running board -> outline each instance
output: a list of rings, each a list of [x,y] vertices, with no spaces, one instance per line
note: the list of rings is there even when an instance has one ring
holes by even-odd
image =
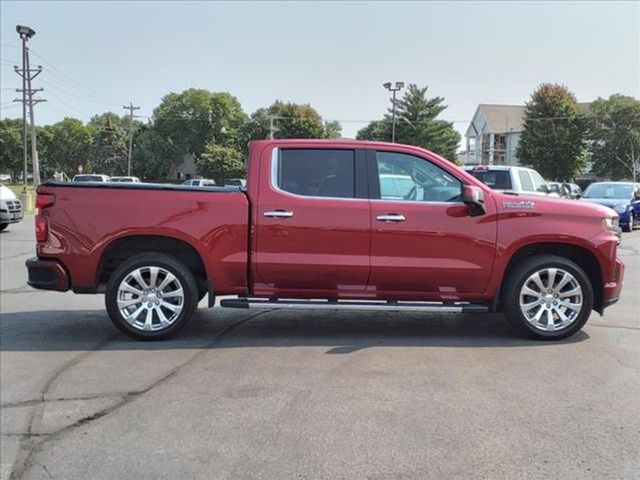
[[[375,310],[448,313],[485,313],[489,312],[489,306],[484,304],[476,304],[460,302],[454,303],[424,302],[392,301],[365,301],[343,300],[332,301],[324,300],[280,300],[240,298],[236,299],[224,299],[220,301],[220,306],[226,308],[241,308],[245,309],[262,308],[296,309],[353,310]]]

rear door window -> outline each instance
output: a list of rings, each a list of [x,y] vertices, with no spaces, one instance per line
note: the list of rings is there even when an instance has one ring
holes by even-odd
[[[338,149],[281,149],[279,153],[279,158],[277,166],[276,184],[281,190],[298,195],[314,197],[355,198],[355,151]]]

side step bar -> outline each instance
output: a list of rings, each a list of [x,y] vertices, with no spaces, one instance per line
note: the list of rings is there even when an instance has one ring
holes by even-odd
[[[456,313],[485,313],[489,312],[489,306],[484,304],[476,304],[459,302],[455,303],[423,302],[391,301],[365,301],[343,300],[332,301],[324,300],[282,300],[238,298],[236,299],[223,299],[220,303],[221,307],[230,308],[241,308],[245,309],[260,308],[303,309],[346,310],[377,310],[423,312]]]

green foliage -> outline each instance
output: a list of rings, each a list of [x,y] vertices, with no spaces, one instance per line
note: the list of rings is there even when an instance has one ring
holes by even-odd
[[[123,127],[113,117],[106,114],[103,119],[102,126],[95,122],[91,129],[95,128],[91,151],[92,150],[91,169],[84,168],[84,172],[90,172],[111,175],[124,175],[127,173],[128,151],[127,134]]]
[[[319,113],[308,104],[285,103],[277,100],[270,107],[258,109],[251,116],[251,121],[247,124],[245,137],[252,140],[269,138],[270,132],[270,120],[272,116],[276,131],[273,137],[277,139],[298,138],[338,138],[342,132],[339,122],[329,122],[325,125]]]
[[[207,90],[193,88],[179,93],[171,93],[162,98],[161,104],[154,111],[154,124],[156,131],[175,147],[181,156],[192,154],[197,158],[203,153],[206,145],[213,137],[211,112],[214,95]],[[221,128],[223,124],[219,116],[217,120]]]
[[[24,166],[22,139],[22,131],[23,125],[22,120],[16,119],[2,119],[0,122],[0,173],[11,174],[14,179],[17,179],[23,170]],[[31,162],[29,158],[29,162],[28,168],[31,169]]]
[[[92,140],[90,131],[80,120],[72,118],[66,118],[55,124],[43,127],[38,134],[38,146],[40,163],[45,177],[49,177],[55,172],[63,171],[68,173],[75,172],[79,165],[88,165],[92,155],[91,146]]]
[[[517,149],[517,155],[521,164],[531,166],[537,170],[546,178],[560,181],[571,180],[581,173],[586,165],[585,153],[587,126],[586,120],[579,107],[573,94],[564,85],[550,84],[542,84],[532,94],[531,101],[527,103],[524,126]]]
[[[419,88],[416,84],[410,84],[400,99],[396,99],[396,142],[423,147],[455,162],[461,135],[453,128],[453,123],[436,118],[448,107],[443,104],[445,98],[439,97],[428,98],[427,93],[428,87]],[[357,133],[357,138],[367,140],[392,141],[392,121],[393,103],[383,120],[372,122]]]
[[[135,132],[132,155],[132,174],[146,180],[162,180],[167,178],[171,173],[177,162],[181,157],[176,147],[173,145],[155,129],[153,125],[143,125]]]
[[[211,109],[211,120],[212,134],[216,144],[232,147],[240,150],[245,147],[246,139],[243,132],[244,125],[249,121],[249,118],[243,110],[241,105],[237,98],[226,92],[217,92],[212,94],[210,103]]]
[[[196,166],[199,172],[203,177],[215,179],[217,183],[222,183],[225,178],[243,177],[246,173],[246,169],[243,160],[242,154],[237,148],[210,143],[209,142],[200,158],[196,159]]]
[[[616,179],[631,179],[637,182],[640,176],[640,101],[630,96],[615,94],[606,99],[599,98],[591,104],[592,121],[590,123],[590,145],[589,149],[592,156],[593,170],[600,176]]]

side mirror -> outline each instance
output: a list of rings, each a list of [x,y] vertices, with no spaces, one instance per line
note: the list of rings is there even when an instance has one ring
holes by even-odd
[[[486,212],[484,205],[484,191],[480,187],[472,185],[464,185],[463,189],[462,200],[469,208],[470,216],[477,216],[485,214]]]

